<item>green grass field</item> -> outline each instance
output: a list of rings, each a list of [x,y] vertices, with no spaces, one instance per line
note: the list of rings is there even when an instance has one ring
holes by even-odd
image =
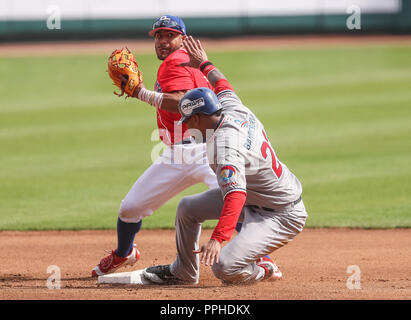
[[[209,52],[209,57],[227,76],[246,105],[250,107],[263,122],[278,156],[300,178],[304,189],[303,196],[309,215],[307,227],[332,227],[337,226],[375,228],[411,227],[411,46],[389,45],[371,45],[359,47],[303,49],[281,49],[273,51]],[[2,77],[0,89],[0,230],[115,228],[120,202],[138,177],[151,164],[150,153],[158,141],[151,141],[151,135],[156,126],[154,109],[134,99],[119,99],[111,93],[115,89],[106,72],[106,56],[0,57],[0,73]],[[143,228],[173,228],[176,204],[182,196],[206,190],[205,185],[196,185],[171,201],[144,221]],[[153,54],[136,55],[145,77],[146,86],[152,88],[159,63]]]

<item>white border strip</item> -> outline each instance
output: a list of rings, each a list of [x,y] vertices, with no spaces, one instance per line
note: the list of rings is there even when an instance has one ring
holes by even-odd
[[[48,17],[47,13],[50,7],[56,7],[60,9],[62,19],[111,19],[134,18],[153,18],[166,14],[172,14],[184,17],[211,17],[262,16],[312,15],[325,14],[345,14],[348,7],[354,5],[359,6],[362,13],[397,13],[401,11],[402,5],[402,0],[302,0],[289,0],[285,1],[275,0],[207,0],[207,6],[201,0],[152,0],[148,1],[136,0],[122,0],[120,7],[118,0],[0,0],[0,21],[13,20],[42,20]]]

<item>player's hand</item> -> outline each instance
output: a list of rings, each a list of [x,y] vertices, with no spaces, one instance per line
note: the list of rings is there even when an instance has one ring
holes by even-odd
[[[195,40],[192,36],[187,36],[183,41],[184,48],[186,49],[189,55],[190,59],[189,63],[184,63],[180,65],[182,66],[189,66],[194,68],[198,68],[203,62],[208,61],[208,57],[199,40]]]
[[[203,245],[199,250],[194,250],[192,253],[197,254],[201,253],[201,263],[207,265],[205,266],[213,265],[214,261],[217,263],[219,262],[219,257],[221,250],[221,243],[216,240],[210,239],[207,244]]]
[[[139,93],[142,88],[145,88],[143,81],[142,83],[141,81],[134,91],[133,96],[133,97],[137,98]],[[128,79],[127,76],[123,75],[121,75],[120,78],[122,85],[122,86],[126,86],[124,85],[126,84]]]

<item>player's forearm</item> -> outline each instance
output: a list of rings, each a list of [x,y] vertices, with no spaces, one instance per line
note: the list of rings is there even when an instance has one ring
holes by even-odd
[[[222,72],[217,68],[209,72],[207,77],[210,83],[215,87],[217,82],[222,79],[226,79]]]
[[[170,93],[161,93],[149,90],[143,87],[135,89],[133,96],[134,97],[155,107],[160,108],[167,111],[172,112],[178,113],[178,104],[182,96],[184,95],[185,91],[178,91]]]
[[[183,96],[185,92],[179,91],[180,92],[170,93],[164,93],[163,95],[163,99],[160,108],[167,111],[172,112],[179,113],[178,106],[179,102]]]

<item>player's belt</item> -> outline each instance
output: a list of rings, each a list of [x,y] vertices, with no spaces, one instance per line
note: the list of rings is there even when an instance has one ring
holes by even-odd
[[[273,212],[277,211],[276,209],[264,207],[259,206],[255,205],[249,205],[248,207],[259,209],[261,209],[265,211]],[[301,195],[298,199],[291,203],[294,205],[298,204],[302,199]]]
[[[191,144],[192,142],[192,140],[190,139],[185,139],[177,143],[175,143],[176,145],[183,144],[183,145],[186,144]]]

